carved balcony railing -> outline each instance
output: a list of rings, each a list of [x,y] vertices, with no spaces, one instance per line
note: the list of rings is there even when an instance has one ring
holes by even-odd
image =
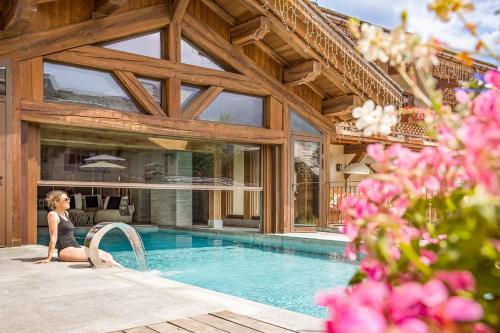
[[[417,149],[420,146],[431,146],[435,145],[435,141],[427,135],[424,128],[417,123],[409,122],[400,122],[393,127],[392,132],[388,135],[364,136],[362,131],[359,131],[355,126],[353,121],[349,122],[341,122],[336,124],[336,140],[341,143],[364,142],[379,142],[388,144],[393,143],[399,143],[410,146]]]

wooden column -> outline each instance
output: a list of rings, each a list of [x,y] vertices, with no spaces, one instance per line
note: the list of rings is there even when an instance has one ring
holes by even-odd
[[[209,191],[209,226],[213,226],[222,221],[222,213],[221,209],[222,197],[220,190]],[[222,176],[222,157],[220,151],[216,150],[214,154],[214,176],[213,174],[214,179],[220,179]]]
[[[6,158],[7,156],[6,152],[7,148],[6,113],[6,98],[1,96],[0,97],[0,247],[6,247],[6,226],[8,218],[6,213],[6,198],[7,194],[6,187],[6,172],[7,162]]]
[[[323,135],[322,146],[323,151],[322,162],[323,181],[321,185],[322,204],[320,208],[321,210],[319,225],[317,226],[323,227],[327,227],[329,219],[329,209],[330,199],[329,195],[330,175],[330,165],[331,161],[330,148],[330,142],[331,134],[327,133]]]
[[[8,133],[6,141],[6,169],[5,176],[6,198],[6,246],[17,246],[21,245],[22,200],[21,193],[21,180],[22,176],[21,169],[21,125],[20,110],[21,90],[22,86],[21,81],[21,66],[19,62],[15,61],[10,64],[10,70],[7,74],[6,132]]]
[[[181,27],[179,21],[172,21],[166,28],[166,37],[164,42],[166,43],[166,58],[176,64],[181,62]],[[165,103],[168,116],[172,118],[179,118],[181,114],[180,106],[181,88],[181,80],[173,77],[165,80]]]
[[[288,138],[283,144],[274,146],[266,145],[263,150],[263,205],[262,209],[263,213],[263,227],[262,229],[264,233],[282,233],[290,231],[289,211],[290,207],[289,186],[289,167]],[[276,129],[283,130],[288,134],[288,116],[287,105],[282,103],[272,96],[269,96],[266,105],[266,127]]]
[[[40,130],[38,125],[22,122],[22,192],[22,229],[22,244],[37,244],[37,184],[40,177]]]

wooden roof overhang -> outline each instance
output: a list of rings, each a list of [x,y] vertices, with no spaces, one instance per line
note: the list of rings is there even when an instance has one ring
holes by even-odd
[[[21,61],[38,57],[104,69],[113,71],[121,80],[137,85],[131,73],[165,79],[183,81],[227,88],[249,93],[270,94],[295,109],[323,131],[334,133],[335,127],[331,120],[343,119],[342,115],[349,115],[353,107],[370,98],[381,104],[401,105],[403,100],[402,89],[383,71],[375,64],[366,62],[335,26],[307,1],[284,1],[294,16],[284,16],[274,1],[258,0],[198,0],[230,25],[230,41],[217,33],[187,11],[189,0],[176,0],[157,5],[131,10],[125,0],[94,1],[91,19],[46,30],[14,29],[15,22],[29,22],[33,15],[5,15],[5,13],[17,13],[21,8],[23,13],[36,13],[42,6],[59,0],[0,0],[1,15],[0,38],[8,38],[8,42],[0,43],[0,58],[9,58]],[[188,39],[196,40],[197,44],[211,54],[215,54],[239,73],[224,73],[192,67],[175,61],[142,57],[88,45],[176,25]],[[246,55],[244,48],[250,46],[258,48],[283,68],[282,76],[274,77],[263,70],[262,66]],[[319,97],[319,107],[314,107],[295,92],[300,87],[307,87]],[[25,103],[24,117],[31,117],[36,109],[45,112],[42,101],[40,105]],[[165,116],[161,111],[148,108],[150,115]],[[214,88],[214,96],[221,91]]]
[[[473,63],[469,66],[460,61],[456,57],[456,52],[448,49],[441,49],[437,55],[440,61],[440,64],[432,67],[432,73],[435,77],[447,80],[462,81],[471,80],[476,72],[484,73],[486,70],[498,68],[495,65],[478,59],[472,59]],[[320,6],[319,9],[326,18],[333,24],[338,27],[341,32],[350,43],[355,46],[357,43],[348,26],[348,22],[350,17],[338,12]],[[384,30],[389,31],[389,30],[384,28]]]

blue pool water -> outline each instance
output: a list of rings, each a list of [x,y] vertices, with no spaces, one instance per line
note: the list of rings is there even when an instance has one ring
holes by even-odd
[[[158,271],[160,275],[166,278],[270,305],[318,317],[325,317],[325,310],[315,305],[314,299],[317,292],[339,286],[346,286],[357,266],[339,258],[343,248],[338,247],[336,252],[329,255],[310,254],[279,246],[270,247],[216,237],[181,231],[166,229],[147,229],[138,228],[146,249],[149,269]],[[100,248],[111,253],[119,263],[132,269],[136,268],[135,258],[129,243],[121,231],[113,230],[106,235],[101,242]],[[47,229],[39,229],[38,244],[48,245],[48,236]],[[82,245],[87,231],[77,228],[76,235],[78,242]]]

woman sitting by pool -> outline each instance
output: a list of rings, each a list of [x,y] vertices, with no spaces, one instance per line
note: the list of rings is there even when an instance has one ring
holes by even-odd
[[[48,214],[48,222],[50,239],[47,258],[34,262],[37,263],[50,263],[54,249],[57,248],[59,260],[69,262],[84,262],[88,261],[84,248],[77,243],[74,234],[74,225],[70,220],[67,211],[70,207],[70,199],[65,191],[55,191],[48,192],[46,199],[48,205],[51,210]],[[106,252],[99,250],[99,254],[102,260],[110,265],[122,266],[113,259],[112,255]]]

